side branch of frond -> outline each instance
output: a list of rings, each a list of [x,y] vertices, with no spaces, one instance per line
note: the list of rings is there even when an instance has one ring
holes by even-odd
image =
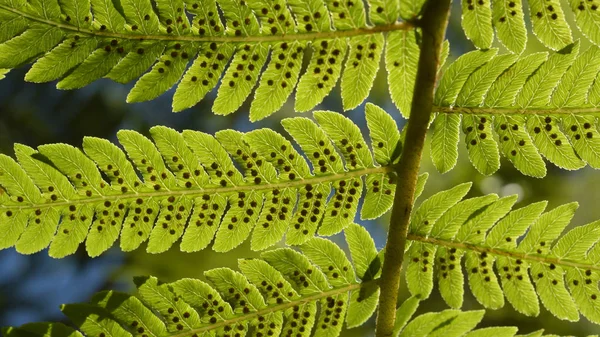
[[[8,11],[19,15],[30,20],[76,33],[108,39],[112,38],[130,40],[136,40],[176,42],[219,42],[234,43],[267,42],[274,43],[288,41],[311,41],[321,39],[329,39],[369,35],[387,32],[414,29],[413,23],[407,22],[398,22],[394,23],[354,29],[331,31],[282,35],[235,36],[223,36],[169,35],[154,35],[122,34],[114,32],[100,31],[82,28],[38,17],[1,4],[0,9]]]
[[[533,255],[514,251],[510,251],[503,249],[486,247],[474,244],[449,240],[443,240],[435,238],[421,236],[413,234],[408,234],[407,239],[412,241],[416,241],[449,248],[453,248],[472,251],[480,253],[486,253],[492,255],[509,257],[509,258],[535,262],[582,269],[586,269],[600,271],[600,266],[573,261],[566,259],[555,258],[547,256]]]
[[[0,204],[0,209],[18,209],[22,210],[73,205],[92,204],[104,201],[112,201],[120,199],[135,198],[167,197],[172,196],[176,197],[181,196],[201,196],[205,194],[226,193],[268,190],[280,189],[292,187],[300,187],[309,184],[325,183],[329,182],[372,174],[393,172],[395,169],[393,165],[387,166],[368,168],[323,176],[311,176],[310,178],[300,179],[293,181],[284,181],[271,184],[255,185],[230,186],[226,187],[212,187],[200,189],[184,189],[120,194],[111,195],[96,197],[91,197],[60,202],[38,204],[20,205],[16,203],[8,204]]]
[[[271,306],[254,312],[205,326],[201,328],[195,329],[179,334],[172,335],[171,337],[183,337],[210,331],[223,327],[236,324],[241,322],[248,321],[256,317],[264,316],[270,313],[286,310],[295,306],[311,302],[315,302],[324,298],[331,297],[365,287],[378,284],[379,279],[368,281],[361,283],[352,284],[338,288],[334,288],[328,291],[300,298],[300,299],[288,302],[283,304]]]
[[[432,111],[447,114],[483,115],[544,115],[559,115],[580,114],[600,116],[600,107],[570,107],[554,108],[550,107],[530,108],[506,108],[484,107],[454,107],[434,106]]]

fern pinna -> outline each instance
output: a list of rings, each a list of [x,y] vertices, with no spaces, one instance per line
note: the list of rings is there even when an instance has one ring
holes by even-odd
[[[138,290],[137,296],[108,290],[96,294],[89,303],[67,304],[61,307],[62,312],[87,336],[115,337],[218,336],[229,337],[256,336],[292,336],[297,337],[320,336],[339,336],[345,321],[348,329],[363,324],[377,308],[379,291],[377,284],[381,265],[375,244],[365,228],[352,223],[345,231],[346,240],[352,257],[352,263],[337,245],[326,239],[313,238],[300,246],[301,253],[288,247],[264,252],[260,259],[239,259],[238,264],[241,273],[227,268],[208,270],[204,274],[209,283],[194,279],[182,279],[172,283],[162,283],[153,277],[139,277],[134,280]],[[394,336],[408,337],[429,336],[484,336],[509,337],[517,335],[517,327],[493,327],[474,329],[484,316],[484,310],[463,312],[454,310],[423,314],[411,320],[417,309],[422,296],[412,296],[397,309],[398,317],[394,329]],[[16,328],[5,328],[3,332],[6,337],[43,336],[54,337],[82,337],[79,331],[61,323],[30,323]],[[541,336],[544,331],[536,331],[532,336]]]
[[[600,168],[600,135],[597,128],[596,117],[600,103],[600,48],[594,45],[580,53],[580,43],[576,42],[553,54],[539,53],[523,56],[512,54],[496,55],[498,50],[476,51],[465,54],[450,65],[444,74],[436,91],[434,111],[440,112],[433,123],[431,156],[438,170],[445,173],[455,165],[458,155],[457,147],[461,129],[464,134],[470,160],[480,173],[490,175],[500,168],[500,153],[524,174],[536,177],[546,176],[546,169],[542,156],[559,167],[570,170],[580,169],[587,164],[594,168]]]
[[[23,145],[14,146],[19,164],[8,156],[0,155],[0,183],[6,193],[0,195],[0,248],[14,247],[21,253],[34,253],[50,245],[49,254],[57,258],[73,253],[84,239],[89,255],[96,256],[112,246],[119,235],[122,250],[131,251],[148,239],[148,252],[158,253],[166,250],[182,236],[181,249],[189,252],[204,249],[215,238],[213,249],[222,252],[231,250],[247,239],[252,231],[252,249],[261,250],[278,243],[286,232],[286,244],[303,244],[317,232],[321,235],[333,235],[354,221],[361,195],[365,195],[360,217],[367,219],[379,217],[391,207],[395,188],[392,162],[401,144],[399,131],[393,119],[379,107],[368,105],[366,111],[373,147],[372,153],[357,126],[340,114],[324,111],[313,113],[319,125],[307,118],[291,118],[281,121],[284,127],[304,152],[313,166],[312,171],[304,158],[285,137],[269,129],[255,130],[245,134],[232,130],[219,131],[215,136],[190,130],[180,133],[165,127],[155,127],[150,130],[154,143],[137,132],[122,130],[117,136],[129,158],[117,147],[103,138],[84,138],[83,152],[66,144],[43,145],[36,150]]]
[[[0,68],[13,68],[35,61],[25,79],[34,82],[58,81],[58,89],[80,88],[104,76],[120,83],[127,83],[140,77],[126,99],[130,102],[153,100],[179,82],[173,101],[173,110],[179,111],[195,105],[216,86],[224,72],[213,110],[220,115],[236,111],[259,83],[250,111],[251,120],[261,119],[280,109],[297,85],[296,110],[307,111],[319,104],[341,77],[342,95],[345,110],[356,107],[367,97],[373,84],[384,48],[384,33],[388,31],[391,41],[402,39],[413,26],[409,23],[397,21],[401,14],[409,18],[418,14],[408,9],[401,11],[398,1],[376,0],[368,2],[369,25],[363,1],[314,0],[240,1],[235,0],[203,1],[182,0],[172,1],[126,0],[117,5],[108,0],[48,0],[30,1],[2,0],[0,4],[0,62]],[[387,50],[388,68],[400,63],[393,48]],[[306,72],[300,77],[304,57],[309,45],[312,55]]]
[[[407,265],[406,278],[410,292],[425,298],[431,294],[435,273],[441,295],[450,307],[461,308],[463,301],[464,276],[461,266],[463,260],[469,287],[477,300],[487,308],[496,309],[504,306],[504,296],[517,311],[529,316],[537,316],[540,312],[538,297],[549,311],[562,320],[579,321],[578,311],[590,321],[600,325],[600,291],[598,287],[600,276],[600,227],[598,221],[576,227],[560,237],[579,205],[572,203],[560,206],[544,213],[548,202],[539,202],[513,210],[513,206],[517,200],[516,195],[500,198],[495,194],[461,200],[470,189],[470,184],[463,184],[434,195],[419,206],[412,215],[408,237],[410,247],[405,255]]]

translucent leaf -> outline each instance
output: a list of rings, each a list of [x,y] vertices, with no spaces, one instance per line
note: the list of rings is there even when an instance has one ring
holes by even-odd
[[[491,1],[474,1],[462,0],[462,16],[461,25],[467,36],[474,44],[477,48],[484,49],[490,49],[493,40],[494,34],[492,26],[492,16]]]
[[[411,31],[393,32],[389,33],[386,49],[385,62],[388,75],[388,86],[392,100],[401,112],[404,118],[408,118],[410,116],[412,97],[416,75],[418,57],[420,49],[417,43],[415,31]]]
[[[420,303],[420,299],[416,296],[412,296],[405,300],[396,311],[396,318],[392,335],[397,337],[404,328],[416,311]]]
[[[599,28],[600,22],[600,14],[595,10],[598,8],[596,4],[588,2],[583,1],[571,0],[570,5],[572,10],[575,15],[575,19],[577,26],[582,33],[590,40],[596,45],[600,44],[600,32]]]
[[[520,54],[524,51],[527,41],[527,30],[526,30],[522,3],[521,1],[505,0],[495,0],[492,9],[492,20],[496,29],[497,36],[501,43],[514,53]]]
[[[538,39],[545,45],[550,48],[556,50],[560,49],[573,42],[570,29],[565,19],[561,6],[560,1],[556,0],[550,0],[546,1],[540,0],[528,0],[530,17],[533,27],[533,31]]]
[[[63,34],[61,30],[57,28],[50,28],[42,26],[35,26],[25,31],[24,33],[0,45],[0,68],[16,68],[35,56],[50,49],[59,43],[63,39]]]
[[[265,118],[280,109],[294,90],[298,81],[302,64],[302,57],[306,44],[295,41],[291,43],[285,42],[275,47],[272,54],[272,58],[266,70],[261,76],[260,82],[250,109],[250,117],[251,121],[256,121]]]
[[[333,88],[336,84],[342,69],[342,62],[346,54],[347,46],[345,39],[335,39],[330,41],[324,40],[317,40],[313,42],[313,55],[311,59],[306,72],[301,78],[298,85],[296,96],[295,109],[301,112],[310,110],[322,102],[324,98]]]
[[[94,51],[99,42],[94,38],[84,39],[74,38],[65,40],[59,45],[34,64],[25,77],[25,80],[38,83],[52,81],[61,78],[71,69],[85,60],[88,55]]]
[[[344,110],[349,110],[354,108],[361,104],[368,96],[378,71],[380,60],[384,45],[384,38],[382,34],[376,34],[368,36],[363,36],[351,38],[349,42],[349,56],[346,62],[341,81],[341,94]]]

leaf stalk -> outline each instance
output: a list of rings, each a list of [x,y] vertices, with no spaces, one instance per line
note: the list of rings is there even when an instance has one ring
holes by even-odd
[[[433,105],[434,91],[444,36],[448,21],[451,0],[430,0],[425,3],[422,17],[419,23],[422,35],[421,46],[410,117],[407,127],[406,139],[396,172],[399,178],[394,199],[380,284],[381,289],[376,330],[376,337],[387,337],[392,336],[395,322],[396,310],[402,265],[408,232],[409,222],[414,200],[414,195],[426,134],[431,117]]]

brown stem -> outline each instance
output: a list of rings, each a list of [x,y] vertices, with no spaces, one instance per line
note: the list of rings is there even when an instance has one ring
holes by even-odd
[[[376,337],[387,337],[392,336],[395,321],[400,275],[406,243],[409,221],[414,199],[414,195],[424,143],[433,105],[433,97],[443,40],[447,25],[451,0],[430,0],[425,3],[422,17],[418,24],[421,31],[422,41],[410,116],[407,131],[404,149],[401,155],[397,171],[398,181],[392,212],[380,285],[381,291],[377,321]]]

